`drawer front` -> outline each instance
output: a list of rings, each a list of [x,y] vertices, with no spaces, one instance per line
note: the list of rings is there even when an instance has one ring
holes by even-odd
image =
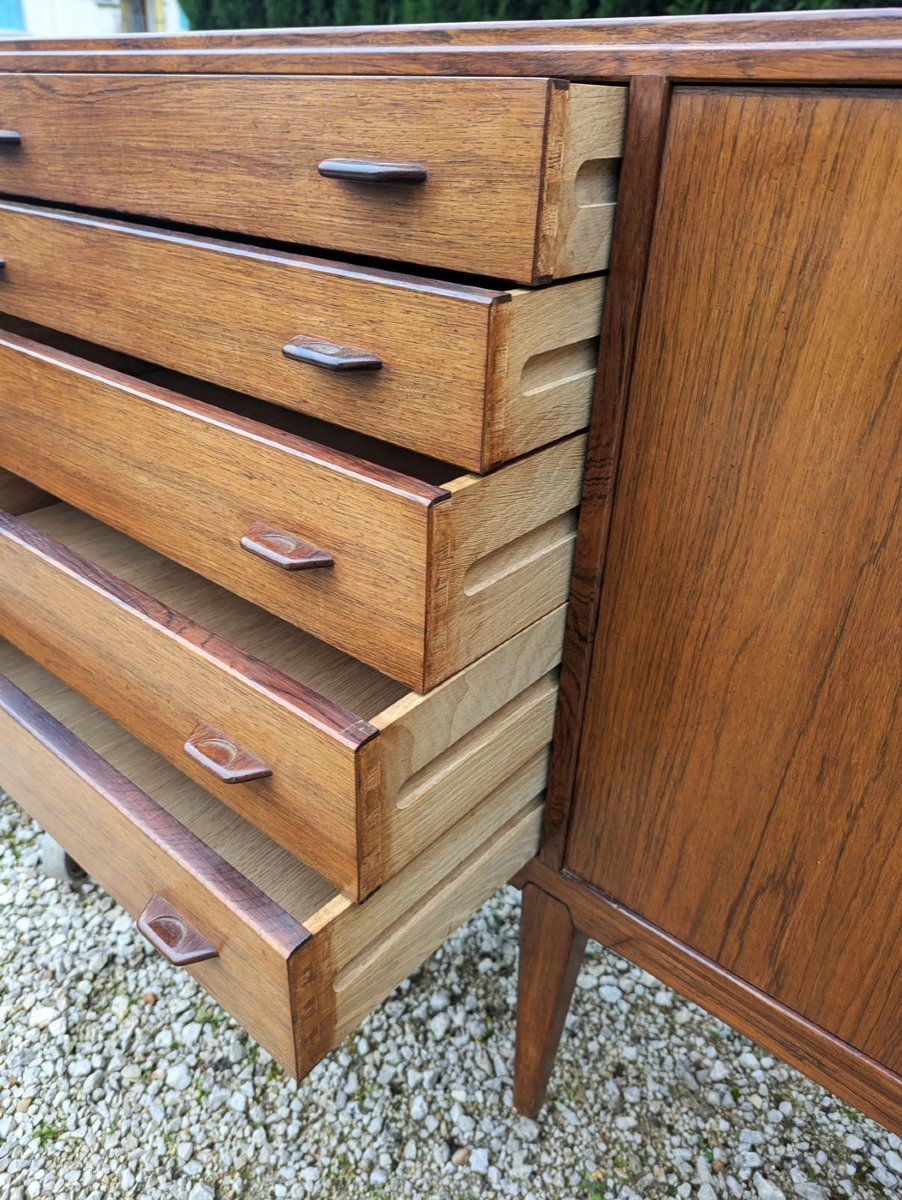
[[[289,995],[289,964],[308,933],[152,800],[8,680],[0,676],[0,748],[4,789],[84,867],[91,876],[136,918],[154,894],[161,894],[191,924],[211,940],[219,956],[191,967],[189,972],[253,1034],[287,1070],[295,1063]]]
[[[612,177],[621,150],[625,88],[566,85],[542,79],[161,76],[66,74],[0,76],[0,110],[5,128],[20,138],[0,148],[0,191],[350,252],[526,282],[602,269],[606,262],[614,204]]]
[[[17,651],[0,643],[0,751],[4,787],[138,922],[139,928],[170,960],[186,969],[294,1076],[304,1075],[459,925],[534,855],[538,845],[542,800],[527,781],[512,779],[364,905],[354,906],[244,822],[232,814]]]
[[[346,891],[365,893],[379,883],[379,860],[359,859],[358,838],[367,813],[377,802],[367,775],[359,779],[357,751],[377,730],[213,633],[25,523],[0,512],[0,625],[5,636],[144,740],[231,807]],[[230,783],[216,773],[225,744],[234,747],[229,759],[240,763],[252,758],[270,771],[260,778]],[[217,732],[193,741],[194,756],[186,748],[200,725]],[[375,855],[379,843],[361,848]]]
[[[493,291],[414,278],[45,209],[0,203],[0,310],[267,400],[479,472],[588,425],[604,280],[600,277],[536,291]],[[312,343],[333,345],[335,353],[324,353]]]
[[[419,691],[427,691],[566,600],[573,532],[570,524],[562,537],[554,522],[578,504],[584,440],[579,434],[482,477],[466,475],[439,487],[221,409],[10,335],[0,336],[0,465]],[[326,558],[316,569],[288,569],[280,552],[284,535]],[[492,562],[510,543],[512,557],[493,574]],[[475,585],[470,570],[488,564]]]
[[[58,504],[16,519],[0,512],[0,626],[6,638],[233,810],[356,901],[387,881],[516,772],[527,771],[533,795],[544,788],[563,638],[563,606],[425,696],[416,696],[361,664],[298,631],[74,509]]]

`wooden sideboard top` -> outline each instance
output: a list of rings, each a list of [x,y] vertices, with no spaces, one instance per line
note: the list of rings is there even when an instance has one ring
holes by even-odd
[[[634,75],[666,75],[674,81],[749,80],[780,82],[902,82],[902,8],[863,10],[664,18],[315,29],[130,36],[99,39],[20,39],[0,41],[0,69],[9,71],[66,72],[86,71],[396,75],[549,75],[590,80],[623,81]]]

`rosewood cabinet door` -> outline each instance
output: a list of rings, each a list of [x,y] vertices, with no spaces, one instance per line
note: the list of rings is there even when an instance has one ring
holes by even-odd
[[[898,685],[902,657],[899,487],[902,398],[899,376],[902,323],[902,93],[886,91],[697,87],[674,90],[629,404],[565,869],[883,1067],[902,1070],[898,1016],[902,777]]]

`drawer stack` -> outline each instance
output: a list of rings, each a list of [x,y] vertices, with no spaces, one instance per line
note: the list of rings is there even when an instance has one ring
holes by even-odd
[[[536,850],[553,725],[565,614],[625,110],[625,89],[534,79],[491,79],[79,74],[3,75],[0,92],[0,394],[0,782],[136,919],[143,934],[174,963],[190,971],[292,1074],[303,1075]]]

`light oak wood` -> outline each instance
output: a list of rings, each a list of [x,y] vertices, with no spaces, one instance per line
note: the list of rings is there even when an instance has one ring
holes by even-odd
[[[427,648],[426,678],[438,680],[447,677],[451,664],[477,646],[482,653],[498,642],[498,630],[535,618],[566,599],[572,562],[586,441],[584,435],[575,435],[548,449],[520,459],[487,477],[472,476],[447,483],[453,502],[430,509],[432,587],[428,597],[427,628],[432,633]]]
[[[453,829],[442,845],[424,855],[364,905],[353,906],[312,873],[10,645],[0,643],[0,749],[4,786],[136,919],[156,893],[215,949],[217,956],[185,967],[292,1075],[302,1076],[431,952],[450,932],[530,858],[539,842],[540,798],[514,780]]]
[[[621,93],[619,105],[614,105],[604,88],[578,87],[570,90],[552,92],[550,102],[552,114],[559,108],[559,116],[550,120],[546,148],[545,197],[540,213],[540,262],[547,262],[549,274],[560,277],[603,269],[608,265],[618,186],[620,155],[598,154],[597,146],[619,146],[622,151],[626,96]]]
[[[223,408],[15,335],[0,334],[0,464],[418,691],[427,691],[566,600],[585,437],[578,433],[483,476],[455,474],[455,468],[203,384],[204,394]],[[311,544],[334,559],[328,570],[287,572],[243,550],[240,539],[258,522]]]
[[[601,277],[534,291],[499,291],[418,278],[53,210],[0,202],[0,310],[119,350],[480,472],[586,426],[591,397],[604,283]],[[281,347],[299,334],[361,349],[382,359],[379,371],[329,373],[285,358]]]
[[[558,228],[555,209],[568,211],[581,163],[620,157],[626,94],[622,88],[605,87],[604,124],[597,126],[595,106],[571,108],[571,99],[588,86],[553,80],[400,78],[155,76],[100,74],[0,75],[0,113],[22,142],[0,154],[0,191],[317,246],[480,274],[527,283],[601,268],[610,234],[610,206],[583,210],[585,255]],[[427,179],[420,185],[349,183],[319,174],[318,163],[334,157],[425,166]],[[571,123],[589,121],[589,141],[570,133]],[[567,150],[545,158],[546,143]]]
[[[565,612],[560,607],[425,696],[414,694],[359,662],[297,630],[74,509],[57,504],[16,521],[0,516],[0,620],[5,636],[286,849],[356,899],[381,885],[524,765],[530,764],[532,794],[543,791],[553,720]],[[197,722],[271,773],[248,783],[232,783],[191,750]]]

